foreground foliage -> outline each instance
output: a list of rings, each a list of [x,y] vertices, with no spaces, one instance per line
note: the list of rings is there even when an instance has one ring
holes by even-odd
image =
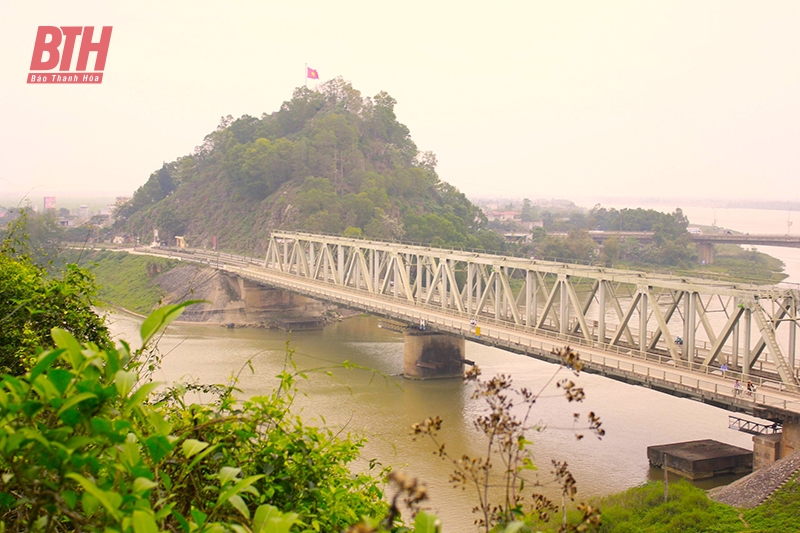
[[[52,327],[59,327],[67,330],[80,341],[91,342],[104,346],[109,344],[108,332],[103,320],[91,309],[96,302],[96,291],[93,277],[89,272],[74,265],[67,265],[58,277],[49,276],[44,268],[32,260],[24,238],[25,217],[18,220],[7,232],[0,246],[0,371],[16,375],[21,374],[31,366],[37,347],[47,345]]]
[[[655,533],[680,531],[685,532],[716,532],[741,531],[744,525],[738,516],[738,511],[732,507],[714,502],[708,499],[704,491],[693,486],[685,481],[669,484],[669,501],[664,502],[664,488],[662,482],[653,482],[604,499],[602,505],[603,526],[600,531],[619,533],[647,531]]]
[[[55,327],[51,333],[56,349],[40,353],[34,368],[19,377],[5,375],[0,385],[0,518],[4,529],[14,531],[42,530],[127,531],[239,531],[288,532],[296,523],[301,531],[338,531],[363,515],[382,516],[386,508],[376,476],[351,474],[347,467],[362,445],[359,439],[339,439],[328,430],[308,427],[288,412],[293,396],[295,375],[287,369],[280,377],[280,385],[271,395],[237,403],[232,386],[222,389],[215,404],[204,406],[187,404],[184,389],[172,389],[156,396],[157,383],[138,383],[137,361],[142,352],[132,354],[127,344],[105,349],[90,343],[82,346],[69,332]],[[146,344],[164,324],[180,315],[181,306],[170,306],[154,312],[142,325],[142,339]]]

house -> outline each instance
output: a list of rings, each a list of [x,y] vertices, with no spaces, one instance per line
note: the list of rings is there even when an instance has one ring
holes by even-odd
[[[527,232],[511,232],[507,233],[504,233],[503,236],[506,242],[519,244],[529,242],[531,241],[532,237],[531,233]]]
[[[512,211],[493,211],[489,213],[488,212],[487,217],[488,221],[499,221],[504,222],[508,221],[521,222],[522,216],[520,212]]]

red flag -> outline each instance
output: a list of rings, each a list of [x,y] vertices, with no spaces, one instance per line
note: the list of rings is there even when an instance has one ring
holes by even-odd
[[[319,77],[318,73],[315,69],[309,68],[307,66],[307,78],[310,79],[319,79]]]

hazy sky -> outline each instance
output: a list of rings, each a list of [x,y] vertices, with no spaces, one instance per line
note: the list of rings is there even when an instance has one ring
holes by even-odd
[[[257,1],[253,0],[27,1],[0,0],[0,196],[32,190],[30,196],[96,193],[130,194],[163,162],[190,153],[225,115],[273,113],[304,80],[304,63],[318,70],[322,82],[340,75],[368,97],[384,89],[398,101],[396,111],[420,149],[437,153],[440,176],[470,195],[549,197],[608,196],[685,196],[800,200],[800,2],[757,1],[505,2]],[[102,85],[26,85],[37,27],[44,25],[114,26]]]

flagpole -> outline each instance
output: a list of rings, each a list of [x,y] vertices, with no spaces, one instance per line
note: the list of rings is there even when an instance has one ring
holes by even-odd
[[[305,63],[305,68],[304,83],[306,88],[307,88],[308,70],[307,63]]]

